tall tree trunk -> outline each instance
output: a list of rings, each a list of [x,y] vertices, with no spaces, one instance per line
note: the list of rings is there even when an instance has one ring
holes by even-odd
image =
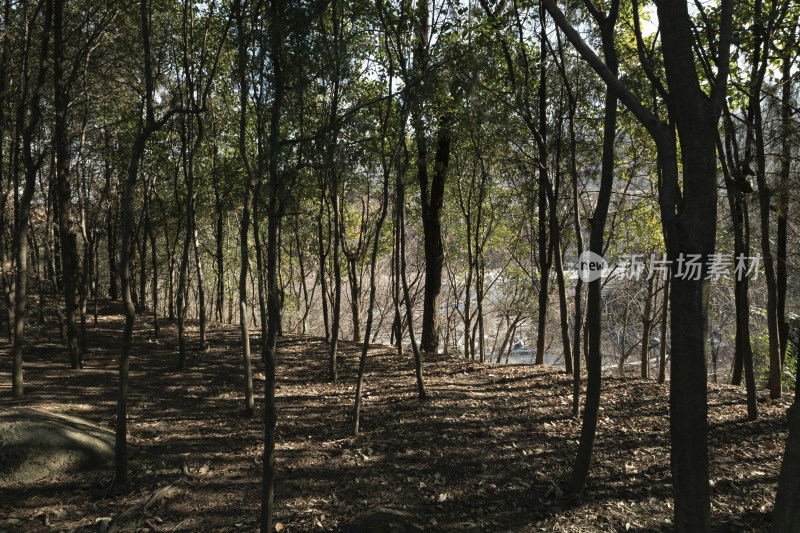
[[[149,277],[148,272],[147,254],[148,242],[147,240],[148,236],[146,232],[147,221],[143,215],[140,221],[136,239],[136,246],[139,252],[139,291],[140,299],[138,309],[138,313],[144,313],[146,308],[146,285]]]
[[[317,236],[318,244],[319,274],[321,286],[321,300],[324,328],[324,336],[327,343],[331,341],[329,321],[328,302],[328,295],[326,265],[329,250],[326,249],[325,242],[330,243],[330,239],[325,240],[323,232],[323,216],[325,213],[325,199],[326,193],[324,185],[324,181],[321,181],[320,192],[320,200],[319,209],[317,217]]]
[[[238,292],[239,302],[239,322],[241,337],[244,375],[245,411],[246,416],[254,416],[254,401],[249,330],[247,318],[247,277],[250,264],[248,239],[254,187],[257,179],[247,151],[247,117],[249,85],[246,71],[247,63],[247,44],[244,26],[244,16],[241,0],[235,0],[233,8],[237,26],[237,72],[239,84],[240,103],[239,130],[239,150],[247,175],[247,180],[245,188],[240,231],[240,271]]]
[[[204,281],[205,277],[202,266],[201,255],[197,228],[196,211],[193,204],[192,214],[194,219],[192,226],[192,238],[194,257],[194,265],[196,270],[198,297],[198,314],[200,330],[200,351],[206,351],[209,347],[206,331],[207,327],[207,316],[205,298],[205,288]]]
[[[127,402],[129,386],[128,380],[133,331],[135,320],[135,310],[131,296],[130,269],[131,242],[133,231],[133,198],[140,163],[147,141],[177,111],[174,107],[168,111],[156,122],[154,113],[155,83],[152,70],[150,42],[150,11],[147,0],[141,0],[139,9],[143,47],[144,79],[145,84],[144,99],[144,116],[138,127],[138,132],[132,145],[126,180],[124,185],[121,239],[120,274],[125,317],[119,371],[119,379],[115,433],[115,471],[114,484],[119,487],[126,486],[128,479],[127,456]]]
[[[753,26],[754,45],[751,53],[750,82],[748,98],[746,151],[747,157],[752,158],[752,147],[755,146],[755,174],[758,185],[761,239],[761,247],[767,291],[766,313],[767,317],[769,366],[769,386],[771,398],[776,399],[782,396],[782,366],[777,311],[777,285],[773,255],[770,242],[770,198],[772,193],[766,182],[766,145],[761,101],[763,84],[771,46],[770,29],[774,23],[777,4],[773,3],[768,13],[763,13],[763,0],[755,0],[753,7],[753,17],[760,22]]]
[[[353,335],[352,340],[357,343],[361,342],[360,296],[361,289],[358,272],[357,257],[353,255],[347,258],[348,275],[351,295],[351,312],[353,324]],[[368,343],[368,337],[364,337],[366,338]]]
[[[414,329],[413,314],[413,310],[406,270],[407,265],[405,245],[406,241],[405,232],[405,198],[404,189],[405,185],[402,182],[402,174],[398,178],[397,191],[397,206],[399,222],[399,234],[400,248],[399,252],[400,274],[404,303],[406,311],[406,319],[412,351],[414,356],[414,366],[415,370],[418,394],[420,401],[426,400],[428,396],[423,380],[421,350],[416,340]]]
[[[444,254],[441,232],[441,222],[445,185],[451,150],[452,121],[453,117],[448,110],[439,115],[436,137],[436,148],[432,178],[429,179],[428,166],[426,124],[422,113],[423,109],[422,84],[431,83],[429,75],[430,64],[430,8],[428,0],[421,0],[417,4],[413,26],[415,40],[413,48],[414,87],[416,96],[410,111],[417,147],[417,173],[420,189],[420,200],[424,240],[425,266],[425,278],[421,340],[420,350],[426,353],[437,353],[439,342],[439,312]]]
[[[767,294],[766,309],[767,315],[769,366],[769,377],[768,384],[771,399],[779,399],[782,394],[782,370],[777,310],[777,287],[774,262],[770,240],[771,231],[770,224],[770,198],[772,193],[766,182],[766,161],[761,108],[759,99],[761,94],[759,89],[758,96],[752,98],[751,103],[754,107],[754,131],[756,142],[756,176],[758,184],[758,193],[760,217],[761,245]]]
[[[109,284],[108,296],[113,302],[119,299],[119,290],[118,286],[119,274],[117,263],[117,246],[118,230],[116,218],[116,213],[120,212],[119,205],[113,205],[117,203],[113,201],[110,210],[110,214],[108,218],[106,231],[107,239],[108,266]]]
[[[794,533],[800,530],[800,492],[797,481],[800,476],[800,406],[796,399],[789,409],[787,414],[789,429],[778,485],[776,500],[773,513],[772,533]]]
[[[7,321],[5,331],[9,342],[13,343],[12,327],[13,321],[13,296],[12,265],[9,247],[9,240],[13,241],[14,229],[13,221],[8,220],[8,215],[14,212],[14,207],[8,205],[8,194],[3,190],[5,173],[4,163],[6,158],[5,143],[0,142],[0,228],[4,228],[0,233],[0,279],[5,307],[5,317]],[[7,87],[10,41],[10,31],[4,31],[2,39],[2,55],[0,59],[0,96],[5,102],[12,97],[7,92]],[[7,123],[5,113],[7,107],[3,104],[0,108],[0,136],[4,137],[12,132],[6,132]],[[11,17],[11,0],[6,0],[4,3],[3,24],[7,28]],[[13,186],[15,179],[9,179],[9,187]],[[10,229],[10,239],[6,232],[5,227]],[[39,289],[41,302],[42,289],[40,285]],[[12,167],[9,162],[9,175]]]
[[[360,357],[353,413],[353,437],[359,436],[362,389],[364,385],[364,377],[370,336],[374,318],[374,311],[376,295],[376,267],[380,244],[381,231],[388,212],[389,196],[389,182],[394,156],[387,160],[386,153],[386,141],[388,124],[392,107],[392,102],[390,98],[386,105],[386,114],[382,118],[382,149],[383,183],[380,214],[377,220],[370,264],[370,289],[363,347]],[[390,77],[388,86],[390,95],[392,88],[392,78]],[[405,125],[405,118],[402,123]],[[370,243],[365,243],[366,247]]]
[[[190,238],[189,232],[187,227],[187,232],[184,236],[184,240],[179,269],[179,276],[177,292],[177,313],[178,353],[178,369],[183,371],[186,367],[186,330],[185,323],[187,311],[187,304],[186,300],[187,292],[187,281]]]
[[[551,196],[552,205],[550,210],[551,244],[552,249],[551,254],[553,259],[557,282],[562,343],[565,367],[565,371],[568,375],[573,373],[573,362],[572,358],[568,322],[568,308],[561,250],[561,230],[557,216],[557,212],[555,206],[557,199],[557,195],[553,194]],[[561,159],[557,155],[556,160]]]
[[[53,0],[53,23],[54,55],[53,66],[55,125],[54,131],[55,159],[56,163],[57,215],[63,274],[63,286],[66,312],[67,342],[71,367],[77,369],[82,367],[82,355],[79,343],[78,313],[76,281],[78,273],[76,242],[71,226],[71,207],[72,197],[69,179],[69,165],[70,159],[67,135],[67,110],[69,97],[64,76],[64,60],[65,46],[63,40],[63,30],[64,0]]]
[[[440,342],[439,310],[440,304],[444,255],[441,226],[445,184],[451,149],[452,116],[447,112],[439,120],[439,130],[437,134],[437,147],[434,160],[434,170],[429,191],[427,180],[427,170],[420,178],[422,201],[423,224],[425,259],[425,283],[423,299],[423,311],[421,341],[420,350],[426,353],[436,353]]]
[[[664,295],[663,310],[661,318],[661,335],[659,349],[659,372],[657,380],[657,383],[661,384],[665,383],[666,373],[667,332],[667,326],[669,314],[671,275],[669,271],[664,281]]]
[[[746,261],[750,253],[750,235],[748,201],[741,187],[745,179],[732,153],[733,149],[734,132],[732,122],[726,112],[725,124],[726,128],[725,137],[728,150],[723,151],[721,139],[716,140],[726,185],[726,189],[731,215],[734,240],[734,257],[738,260]],[[745,375],[748,415],[749,420],[757,420],[757,404],[750,331],[749,281],[745,273],[735,275],[734,286],[735,321],[736,326],[735,341],[735,357],[732,383],[739,386],[743,370]],[[723,153],[727,153],[727,158],[723,157]]]
[[[338,194],[338,173],[333,167],[334,162],[330,157],[329,164],[331,191],[330,197],[333,214],[333,250],[334,298],[332,310],[332,319],[331,338],[329,350],[329,380],[335,383],[338,379],[337,364],[337,357],[341,315],[341,287],[342,283],[340,253],[341,242],[339,225],[341,224],[341,215]]]
[[[218,147],[215,139],[213,150],[212,167],[212,180],[214,185],[216,226],[215,236],[216,252],[215,256],[216,268],[216,291],[214,305],[217,320],[220,324],[225,322],[223,311],[224,311],[225,290],[224,275],[224,208],[223,199],[220,192],[218,165],[217,161],[218,155]]]
[[[150,181],[146,186],[144,193],[145,227],[145,238],[149,240],[151,261],[151,294],[152,302],[153,330],[154,336],[157,340],[160,335],[160,329],[158,307],[159,298],[158,275],[158,265],[156,241],[152,226],[151,217],[152,217],[151,206],[151,189],[154,185]]]
[[[601,339],[602,335],[602,282],[600,278],[588,283],[586,318],[588,351],[586,351],[587,385],[585,404],[578,450],[571,479],[571,489],[576,492],[582,491],[588,477],[597,425],[601,387],[602,355]],[[617,124],[617,91],[611,86],[606,88],[603,130],[603,146],[600,185],[595,210],[590,222],[589,251],[602,256],[605,244],[604,239],[605,227],[614,179],[615,143]],[[614,43],[614,29],[619,11],[619,2],[615,0],[612,4],[608,15],[596,17],[601,31],[603,56],[607,67],[615,77],[618,70],[618,61]]]
[[[791,168],[791,153],[793,136],[791,116],[792,98],[792,54],[786,53],[782,59],[781,102],[780,116],[781,122],[781,153],[779,177],[777,210],[776,261],[776,310],[780,345],[779,350],[782,365],[785,359],[788,343],[788,333],[789,327],[786,316],[787,272],[787,234],[789,203],[789,179]]]
[[[270,118],[269,143],[269,175],[270,185],[268,199],[267,276],[267,334],[262,343],[262,356],[265,366],[265,406],[264,413],[265,445],[263,455],[263,478],[261,520],[261,529],[263,533],[271,533],[273,528],[275,462],[275,430],[277,419],[275,404],[276,357],[277,353],[276,341],[280,314],[277,275],[277,237],[279,217],[279,200],[283,198],[286,185],[284,182],[285,176],[279,173],[279,155],[281,136],[281,119],[283,111],[285,86],[284,73],[285,52],[284,47],[284,26],[286,19],[286,0],[270,0],[271,25],[270,38],[270,56],[273,72],[273,99]]]
[[[577,144],[576,134],[574,126],[576,109],[577,105],[575,96],[570,86],[568,93],[569,99],[569,125],[570,147],[570,176],[572,183],[574,224],[578,257],[584,253],[582,230],[580,220],[580,210],[578,198]],[[573,342],[573,392],[572,411],[573,417],[578,417],[580,412],[580,388],[581,364],[580,347],[582,316],[581,301],[583,286],[583,281],[579,275],[576,280],[575,291],[574,335]]]
[[[548,208],[547,188],[551,186],[548,174],[547,131],[547,97],[546,90],[547,74],[545,56],[547,45],[546,19],[544,7],[540,4],[540,62],[538,91],[538,130],[541,138],[538,144],[539,185],[538,196],[538,224],[537,239],[538,243],[540,276],[539,283],[537,340],[536,365],[541,365],[545,363],[545,347],[548,306],[549,302],[549,281],[550,269],[548,237]],[[550,235],[550,242],[554,239],[555,235]],[[555,213],[555,206],[551,209]]]
[[[640,369],[640,377],[644,379],[649,379],[650,375],[650,365],[649,361],[650,345],[650,340],[654,319],[651,315],[655,293],[654,289],[655,277],[651,277],[648,281],[647,298],[645,304],[645,308],[642,317],[642,333],[641,346]]]
[[[45,0],[40,46],[38,74],[36,84],[33,88],[29,110],[28,122],[22,132],[23,157],[25,169],[25,180],[23,192],[19,200],[15,226],[15,235],[12,248],[16,254],[16,264],[17,268],[15,286],[14,307],[14,319],[12,351],[13,366],[12,373],[12,395],[18,398],[24,396],[23,367],[23,353],[25,318],[27,299],[27,269],[28,225],[31,203],[35,190],[36,176],[41,160],[35,161],[33,153],[33,137],[38,127],[41,117],[41,101],[46,79],[50,35],[53,12],[53,0]]]

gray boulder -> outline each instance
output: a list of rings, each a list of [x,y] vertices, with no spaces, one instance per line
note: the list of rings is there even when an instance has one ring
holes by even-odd
[[[418,523],[411,514],[405,512],[389,509],[377,508],[359,517],[352,523],[346,526],[342,529],[342,533],[421,533],[425,530]]]
[[[35,480],[48,476],[55,476],[107,466],[114,461],[115,437],[113,432],[79,418],[50,413],[30,408],[17,408],[0,413],[0,484]]]

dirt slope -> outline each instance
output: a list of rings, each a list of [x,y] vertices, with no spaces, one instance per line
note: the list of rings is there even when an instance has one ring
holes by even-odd
[[[431,531],[670,531],[671,510],[667,405],[668,386],[634,379],[609,378],[604,381],[601,417],[590,481],[583,496],[564,494],[581,424],[570,416],[570,380],[559,369],[485,365],[440,356],[425,361],[425,373],[431,400],[422,404],[415,398],[412,359],[380,345],[370,350],[361,437],[349,438],[358,346],[343,342],[339,384],[327,384],[327,348],[320,339],[287,335],[279,344],[276,518],[287,532],[335,531],[360,514],[377,506],[410,512]],[[242,371],[235,327],[211,326],[211,351],[193,353],[188,371],[178,373],[174,325],[166,325],[158,342],[154,340],[147,318],[138,319],[131,378],[130,439],[138,449],[131,459],[131,487],[124,494],[110,494],[111,470],[0,486],[0,531],[98,531],[112,523],[122,531],[256,531],[259,512],[263,418],[263,365],[254,358],[258,411],[252,420],[242,416]],[[767,531],[786,432],[784,413],[788,402],[760,403],[760,421],[747,423],[742,388],[709,385],[713,523],[717,531]],[[53,336],[58,329],[48,325],[29,329],[30,347],[26,352],[26,399],[10,400],[10,363],[6,356],[0,365],[0,410],[22,405],[81,417],[113,429],[121,317],[109,314],[90,330],[91,346],[84,371],[68,370],[68,356]],[[189,330],[191,341],[196,344],[197,330]]]

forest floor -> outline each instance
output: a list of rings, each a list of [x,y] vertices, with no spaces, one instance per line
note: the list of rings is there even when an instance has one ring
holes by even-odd
[[[645,380],[604,376],[601,413],[589,481],[583,495],[565,495],[581,423],[571,416],[571,380],[557,368],[479,364],[443,356],[423,361],[429,402],[417,401],[412,359],[386,346],[370,347],[361,437],[351,438],[351,414],[360,344],[341,342],[338,384],[327,383],[328,350],[322,338],[285,336],[279,341],[277,400],[277,445],[276,520],[284,532],[335,531],[364,511],[377,507],[406,510],[432,531],[470,532],[587,531],[670,531],[672,514],[668,430],[668,386]],[[153,339],[151,317],[137,318],[132,364],[128,435],[135,449],[130,461],[131,483],[122,495],[111,492],[112,471],[102,471],[0,487],[0,531],[102,531],[113,525],[120,531],[257,531],[260,505],[263,441],[263,366],[258,356],[253,358],[257,400],[255,418],[244,417],[241,354],[236,327],[209,325],[210,350],[196,351],[198,328],[191,323],[189,369],[177,372],[176,324],[162,321],[161,341]],[[714,531],[768,531],[786,432],[786,401],[759,403],[759,421],[747,423],[743,388],[711,384],[709,390],[712,519]],[[116,306],[108,306],[97,325],[90,325],[90,347],[83,370],[71,370],[55,324],[29,326],[25,362],[26,398],[10,400],[10,358],[4,355],[0,364],[0,409],[24,406],[73,415],[113,429],[122,318]],[[0,353],[8,354],[8,342],[3,342]]]

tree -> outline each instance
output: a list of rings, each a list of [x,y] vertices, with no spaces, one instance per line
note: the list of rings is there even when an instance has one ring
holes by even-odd
[[[240,0],[235,0],[233,7],[236,22],[237,44],[237,71],[239,86],[240,105],[239,128],[239,150],[246,175],[240,233],[240,268],[238,296],[239,300],[239,325],[241,334],[242,352],[244,373],[245,407],[245,414],[251,417],[254,413],[254,403],[249,331],[247,316],[247,280],[250,263],[249,254],[249,231],[254,189],[256,185],[257,178],[247,150],[247,96],[249,92],[249,88],[247,69],[247,48],[248,44],[245,32],[243,7]]]
[[[150,20],[152,15],[149,0],[140,0],[139,12],[143,59],[142,63],[144,83],[143,100],[144,116],[140,118],[137,128],[137,132],[131,147],[122,203],[121,251],[120,256],[120,277],[125,319],[119,370],[119,380],[115,434],[115,486],[124,487],[128,479],[127,456],[127,403],[129,388],[128,378],[133,331],[136,313],[131,294],[131,286],[130,273],[134,210],[134,189],[138,180],[139,167],[147,142],[154,133],[161,129],[172,116],[182,110],[178,107],[169,107],[157,120],[155,98],[155,77],[152,64]]]
[[[42,117],[42,97],[46,80],[53,13],[53,0],[41,0],[34,11],[34,19],[42,11],[42,24],[36,80],[31,90],[26,124],[22,128],[22,142],[25,177],[24,187],[16,210],[15,233],[12,249],[16,252],[16,273],[13,318],[14,322],[12,352],[13,361],[12,380],[12,394],[16,397],[22,397],[24,393],[23,370],[23,359],[22,355],[24,339],[25,316],[27,300],[27,284],[28,224],[31,203],[35,190],[35,183],[37,172],[43,161],[44,154],[34,157],[33,137],[36,132]],[[23,87],[27,87],[28,81],[27,65],[23,65],[24,79]],[[27,55],[30,45],[30,34],[25,45]],[[20,124],[25,113],[20,105]]]
[[[708,96],[701,87],[696,73],[689,13],[685,2],[656,1],[662,39],[662,51],[668,91],[665,99],[674,125],[663,122],[643,105],[583,41],[552,0],[542,0],[548,10],[584,59],[592,66],[608,85],[616,89],[621,100],[646,127],[656,143],[661,173],[660,206],[666,246],[670,259],[676,262],[682,254],[699,254],[702,259],[714,254],[716,231],[716,151],[714,139],[726,92],[730,53],[732,2],[725,0],[721,5],[716,78]],[[708,481],[707,404],[706,373],[708,281],[674,278],[672,282],[672,375],[670,393],[671,460],[675,506],[675,523],[677,531],[707,531],[709,526],[710,510]],[[682,173],[679,169],[675,129],[680,140]],[[678,271],[673,264],[673,275]]]
[[[447,175],[451,151],[453,118],[451,112],[446,107],[438,110],[433,171],[429,178],[428,134],[423,111],[424,102],[441,90],[441,82],[432,70],[431,44],[433,35],[430,19],[430,6],[428,0],[420,0],[416,7],[413,20],[414,35],[413,58],[413,69],[404,81],[412,90],[411,122],[413,126],[417,152],[416,157],[417,178],[420,189],[420,201],[424,239],[425,261],[425,284],[420,349],[426,353],[436,353],[439,345],[439,310],[444,254],[441,233],[442,212]]]

